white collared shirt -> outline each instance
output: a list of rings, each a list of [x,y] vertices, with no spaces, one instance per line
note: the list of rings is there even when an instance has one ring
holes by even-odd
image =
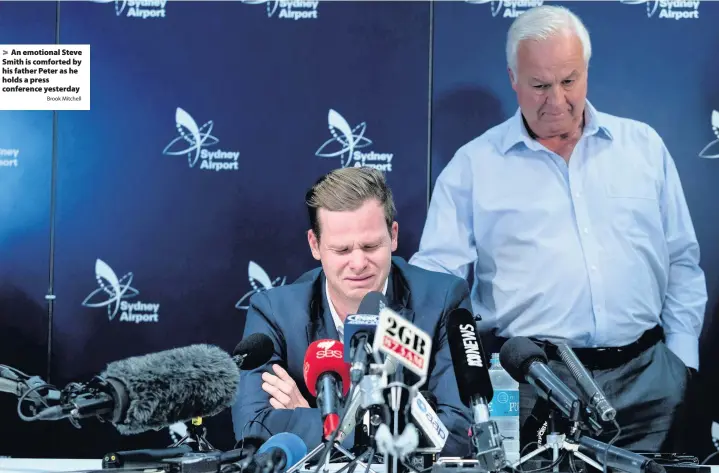
[[[338,314],[331,299],[328,285],[328,281],[326,279],[325,287],[325,291],[327,295],[329,306],[336,329],[340,340],[344,338],[343,336],[344,322],[340,319]],[[382,292],[386,297],[386,293],[388,285],[389,275],[386,280],[383,288]]]

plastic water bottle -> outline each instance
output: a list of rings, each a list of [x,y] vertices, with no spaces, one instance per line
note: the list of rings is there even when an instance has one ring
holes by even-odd
[[[498,353],[492,353],[491,364],[489,371],[494,393],[493,398],[489,405],[490,411],[490,418],[496,422],[499,431],[503,438],[506,461],[511,464],[519,460],[520,448],[519,388],[519,383],[512,378],[501,365]]]

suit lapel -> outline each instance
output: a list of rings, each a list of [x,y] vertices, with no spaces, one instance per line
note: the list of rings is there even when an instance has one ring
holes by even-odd
[[[386,298],[389,308],[396,312],[402,317],[414,323],[415,313],[413,309],[408,307],[409,303],[410,290],[397,266],[393,264],[390,276],[390,282],[387,289]]]
[[[324,339],[333,339],[337,340],[339,337],[329,306],[329,302],[326,293],[324,274],[320,274],[313,286],[313,294],[310,311],[310,322],[307,326],[306,330],[307,342],[308,347],[314,341]]]

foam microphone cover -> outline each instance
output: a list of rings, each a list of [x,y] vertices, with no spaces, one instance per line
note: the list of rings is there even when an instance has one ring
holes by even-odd
[[[381,309],[386,306],[386,300],[382,292],[372,291],[367,293],[361,302],[356,314],[352,314],[347,317],[344,324],[344,360],[352,363],[354,354],[351,350],[351,342],[353,337],[359,332],[365,332],[369,334],[367,343],[372,344],[374,337],[374,333],[379,322],[379,313]]]
[[[311,395],[317,397],[316,385],[319,378],[322,374],[329,372],[335,373],[342,380],[342,387],[343,395],[347,395],[351,384],[350,377],[350,365],[344,361],[343,356],[344,347],[341,341],[329,339],[318,340],[310,344],[305,354],[303,371],[305,383]]]
[[[546,355],[542,349],[529,339],[525,337],[513,337],[504,343],[500,351],[500,362],[502,366],[513,379],[520,383],[527,383],[526,378],[527,369],[533,361],[539,361],[546,364],[548,360]]]
[[[258,449],[257,454],[271,453],[275,450],[279,450],[285,455],[285,467],[282,471],[294,465],[307,454],[307,446],[301,438],[295,434],[286,432],[276,434],[271,437]]]
[[[229,354],[215,346],[199,344],[131,358],[109,363],[101,377],[121,383],[125,389],[124,396],[130,402],[120,421],[112,423],[120,433],[126,435],[139,433],[150,430],[159,430],[177,422],[185,422],[194,417],[210,417],[228,408],[235,401],[239,380],[239,369]]]
[[[260,333],[254,333],[240,341],[233,352],[233,356],[239,356],[243,358],[241,369],[246,370],[251,370],[261,366],[270,360],[274,351],[272,340],[267,335]]]
[[[448,342],[456,379],[461,400],[465,405],[469,405],[472,396],[482,396],[488,403],[493,398],[493,389],[485,356],[474,317],[468,309],[458,308],[449,313],[447,324]]]

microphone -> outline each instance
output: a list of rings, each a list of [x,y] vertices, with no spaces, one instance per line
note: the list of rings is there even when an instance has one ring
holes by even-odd
[[[309,346],[304,359],[304,381],[311,395],[316,397],[321,412],[323,424],[323,431],[325,438],[329,438],[334,431],[339,427],[339,413],[341,399],[349,392],[350,382],[349,366],[343,359],[343,343],[336,340],[325,339],[315,341]]]
[[[580,387],[589,398],[589,404],[597,413],[603,421],[608,422],[614,420],[616,416],[616,410],[611,406],[603,392],[596,383],[590,374],[582,364],[572,349],[564,343],[559,343],[557,347],[559,355],[567,366]]]
[[[489,408],[488,403],[493,399],[493,389],[483,349],[478,335],[474,317],[468,309],[458,308],[449,313],[447,324],[447,342],[449,346],[459,393],[461,401],[472,409],[475,423],[485,422],[489,420]]]
[[[587,436],[583,436],[578,439],[579,452],[589,456],[593,456],[598,462],[603,462],[605,458],[605,452],[607,452],[606,461],[606,467],[615,469],[630,473],[665,473],[665,468],[654,461],[641,455],[627,450],[612,446],[607,449],[608,444],[598,441]]]
[[[556,376],[547,365],[548,361],[546,355],[536,344],[526,337],[515,337],[508,340],[502,347],[500,351],[500,362],[511,377],[518,382],[531,384],[535,389],[540,397],[554,405],[565,416],[574,421],[589,421],[589,427],[597,432],[601,432],[601,427],[591,416],[591,412],[582,403],[579,397]],[[580,418],[576,419],[575,412],[578,408],[577,416]]]
[[[379,311],[386,306],[386,299],[382,293],[375,291],[366,293],[360,304],[357,314],[349,315],[346,319],[344,325],[344,360],[351,364],[350,372],[351,382],[356,385],[367,370],[368,347],[372,344],[376,328],[379,321]]]
[[[447,342],[449,346],[460,398],[463,403],[472,410],[473,422],[470,433],[477,460],[484,471],[499,471],[504,467],[506,460],[502,437],[495,421],[490,419],[489,405],[494,393],[484,351],[478,333],[474,317],[468,309],[458,308],[449,313],[447,324]]]
[[[428,391],[420,391],[411,399],[410,409],[412,420],[420,427],[420,448],[427,448],[432,451],[440,452],[445,444],[449,434],[446,427],[439,418],[436,412],[437,400],[436,396]]]
[[[274,349],[272,341],[267,335],[260,333],[254,333],[240,341],[232,353],[232,357],[239,369],[246,370],[252,370],[261,366],[271,359]]]
[[[237,471],[248,473],[254,473],[269,472],[278,473],[283,472],[294,465],[307,455],[307,447],[300,437],[292,433],[278,433],[269,438],[257,451],[257,453],[240,462],[235,463],[229,468],[223,468],[223,473],[229,473]]]
[[[73,383],[64,389],[61,404],[44,410],[26,420],[58,420],[66,418],[75,419],[95,416],[102,420],[111,422],[122,435],[135,434],[151,430],[160,430],[176,422],[185,422],[195,417],[209,417],[217,414],[230,406],[235,400],[239,379],[239,370],[235,362],[229,354],[215,346],[198,344],[109,363],[105,371],[86,384]]]

